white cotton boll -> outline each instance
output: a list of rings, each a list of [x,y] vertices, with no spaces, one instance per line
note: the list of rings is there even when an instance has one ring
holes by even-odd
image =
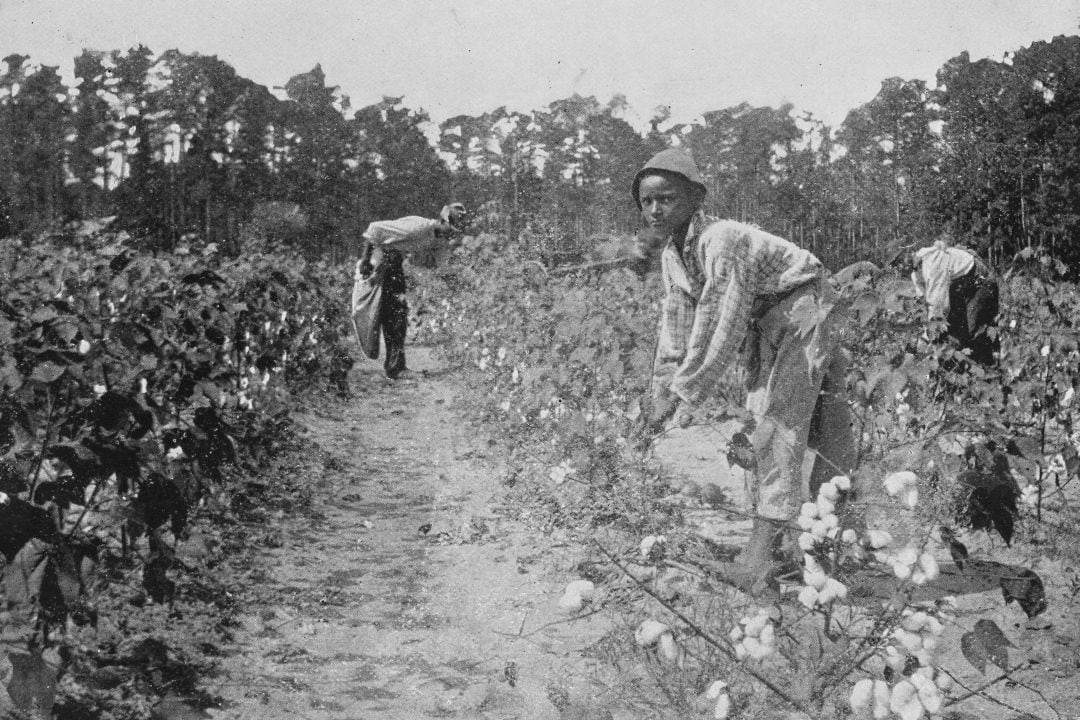
[[[1075,392],[1073,387],[1069,387],[1063,395],[1060,401],[1060,405],[1063,407],[1070,407],[1074,399]]]
[[[823,586],[820,590],[819,595],[821,602],[830,602],[834,600],[847,598],[848,588],[842,583],[834,578],[828,578]],[[827,601],[824,596],[828,597]]]
[[[818,492],[818,501],[822,498],[835,502],[838,498],[840,493],[839,488],[831,482],[827,482],[821,486]]]
[[[835,504],[828,498],[820,494],[817,500],[817,509],[819,517],[824,519],[833,514],[835,510]]]
[[[849,544],[855,544],[858,540],[858,535],[853,529],[849,528],[845,529],[841,535],[841,539],[844,543]]]
[[[898,561],[893,564],[893,572],[896,577],[901,580],[906,580],[912,575],[912,569],[910,565]]]
[[[93,387],[93,391],[96,396],[99,397],[103,396],[107,391],[107,387],[102,384],[95,384]]]
[[[1040,350],[1040,355],[1045,358],[1049,356],[1051,350],[1049,344],[1043,346]]]
[[[883,484],[887,492],[890,496],[896,496],[909,487],[917,485],[917,477],[912,471],[901,471],[889,474],[885,479]]]
[[[819,591],[823,590],[829,578],[824,572],[816,571],[804,570],[803,577],[804,586],[805,585]]]
[[[817,520],[817,518],[809,515],[801,514],[796,521],[799,528],[805,531],[810,531]]]
[[[831,530],[835,529],[839,527],[839,521],[838,517],[834,514],[829,514],[824,516],[823,516],[821,521],[824,522],[828,529]]]
[[[894,631],[894,636],[906,650],[912,653],[922,649],[922,639],[919,634],[907,631],[900,628]]]
[[[638,645],[644,647],[650,647],[656,644],[663,633],[670,632],[670,628],[665,624],[661,622],[649,619],[642,622],[637,629],[635,633],[635,639]]]
[[[84,355],[88,353],[91,348],[91,344],[87,340],[83,339],[79,342],[78,348],[78,352]]]
[[[582,579],[569,582],[565,591],[567,593],[574,593],[580,596],[584,601],[592,601],[595,590],[595,586],[593,582]]]
[[[775,644],[775,631],[774,626],[770,623],[766,623],[762,629],[758,637],[763,646],[772,649]]]
[[[714,720],[724,720],[728,717],[730,709],[730,699],[729,695],[725,693],[718,698],[713,713]]]
[[[936,650],[938,645],[938,641],[936,637],[932,636],[922,636],[922,649],[928,652],[932,652]]]
[[[936,686],[943,691],[947,691],[952,685],[952,678],[947,674],[943,672],[939,672],[934,681]]]
[[[920,632],[927,624],[930,618],[925,612],[920,611],[916,611],[905,616],[901,624],[903,629],[910,632]]]
[[[881,530],[868,530],[866,534],[867,543],[871,549],[880,549],[889,546],[892,542],[892,537],[887,531]]]
[[[918,688],[918,698],[925,710],[930,713],[936,713],[940,710],[943,703],[943,697],[938,687],[931,682],[928,683]]]
[[[849,476],[845,475],[840,475],[832,478],[829,483],[835,486],[838,490],[847,491],[851,488],[851,480]]]
[[[913,510],[918,505],[919,495],[918,489],[914,487],[910,487],[903,492],[901,499],[904,505]]]
[[[654,556],[658,556],[662,553],[666,540],[666,536],[656,536],[650,535],[642,540],[639,547],[640,553],[644,559],[649,559]]]
[[[729,637],[732,643],[737,643],[741,641],[744,637],[744,633],[741,625],[736,624],[729,633]]]
[[[897,562],[912,566],[916,564],[918,560],[918,550],[911,546],[906,546],[897,553]]]
[[[922,554],[919,558],[919,567],[925,575],[928,581],[934,581],[939,575],[939,567],[935,557],[929,552]]]
[[[726,682],[718,680],[713,682],[706,691],[705,695],[706,699],[715,700],[725,693],[727,686]]]
[[[926,575],[920,568],[916,567],[911,570],[910,581],[914,584],[920,586],[925,584],[928,580]]]
[[[749,653],[743,642],[740,642],[734,646],[734,650],[735,656],[737,661],[742,661],[749,657]]]
[[[571,614],[575,614],[581,611],[585,603],[584,599],[580,595],[568,591],[562,596],[558,602],[558,606],[564,611]]]
[[[904,720],[918,720],[924,713],[924,708],[919,700],[915,687],[907,680],[902,680],[893,687],[890,697],[889,708]]]
[[[811,533],[805,532],[800,534],[798,541],[799,548],[806,552],[810,551],[818,544],[818,539]]]
[[[938,618],[932,616],[928,616],[926,624],[926,631],[933,636],[939,636],[944,632],[944,627]]]
[[[817,606],[818,594],[817,589],[808,585],[801,589],[798,595],[798,601],[808,608],[812,609]]]
[[[801,506],[799,516],[816,519],[817,517],[817,506],[815,502],[804,502]]]
[[[874,705],[874,717],[878,720],[883,720],[889,716],[891,712],[889,708],[889,704],[891,696],[891,692],[887,683],[882,680],[875,680],[873,685]]]
[[[886,648],[884,661],[886,665],[896,673],[902,673],[907,661],[906,655],[901,655],[895,646],[889,644]]]
[[[663,660],[669,663],[676,663],[679,659],[680,653],[680,649],[673,636],[669,631],[662,634],[658,642],[658,656]]]
[[[769,618],[766,613],[760,613],[744,622],[745,634],[750,637],[758,637],[768,623]]]
[[[873,699],[873,680],[866,678],[858,681],[853,687],[849,702],[851,707],[856,713],[860,713],[870,709]]]
[[[824,520],[818,520],[815,521],[809,532],[818,540],[825,540],[828,534],[829,527]]]

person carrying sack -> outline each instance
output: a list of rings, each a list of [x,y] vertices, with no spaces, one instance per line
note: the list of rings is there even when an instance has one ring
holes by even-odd
[[[362,236],[365,241],[364,251],[355,266],[352,314],[358,341],[366,355],[373,360],[378,358],[378,338],[380,330],[386,349],[383,369],[389,379],[406,379],[411,375],[406,366],[404,347],[408,324],[407,288],[403,265],[405,253],[428,250],[461,232],[467,213],[462,203],[454,203],[443,208],[438,220],[414,216],[370,223]]]
[[[727,579],[752,593],[775,587],[777,575],[794,553],[786,540],[802,505],[816,488],[833,476],[849,474],[857,463],[851,417],[844,393],[846,359],[839,344],[841,327],[836,294],[820,261],[810,252],[752,225],[708,216],[701,210],[707,189],[691,156],[677,148],[656,154],[635,177],[630,191],[648,230],[668,239],[661,258],[664,292],[650,398],[643,404],[642,425],[646,431],[659,432],[669,419],[683,425],[680,415],[714,395],[719,383],[740,360],[747,365],[748,391],[746,406],[755,422],[750,439],[753,455],[751,482],[753,524],[748,542],[736,561],[725,567]],[[803,480],[803,459],[809,446],[817,452],[809,483]]]

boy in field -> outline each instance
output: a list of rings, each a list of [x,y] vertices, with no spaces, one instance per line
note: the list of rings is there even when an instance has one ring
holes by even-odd
[[[633,179],[632,195],[649,230],[668,237],[661,261],[665,291],[646,424],[655,431],[681,410],[707,399],[720,381],[742,358],[748,374],[747,408],[756,422],[751,439],[754,459],[752,496],[754,516],[750,539],[731,569],[731,578],[748,589],[773,578],[783,536],[814,488],[836,475],[849,474],[855,463],[850,414],[842,394],[845,365],[837,340],[836,296],[826,281],[827,272],[814,254],[748,224],[706,216],[701,208],[707,191],[692,157],[677,148],[656,154]],[[801,465],[808,445],[818,451],[810,481],[804,484]]]

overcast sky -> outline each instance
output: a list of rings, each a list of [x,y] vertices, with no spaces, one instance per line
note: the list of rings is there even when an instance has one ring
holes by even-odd
[[[1002,59],[1003,53],[1062,34],[1079,34],[1080,0],[443,0],[0,0],[0,58],[14,52],[30,55],[33,62],[58,66],[69,78],[72,60],[83,48],[125,50],[142,42],[156,53],[172,48],[220,57],[243,75],[267,86],[282,85],[291,76],[321,63],[329,83],[350,96],[355,108],[377,101],[384,95],[404,95],[407,106],[426,109],[436,121],[461,113],[476,114],[504,105],[517,110],[534,109],[575,92],[607,100],[617,91],[626,95],[641,124],[657,105],[669,105],[677,121],[742,102],[776,106],[787,101],[835,125],[850,109],[872,98],[885,77],[932,79],[944,61],[966,49],[976,58]]]

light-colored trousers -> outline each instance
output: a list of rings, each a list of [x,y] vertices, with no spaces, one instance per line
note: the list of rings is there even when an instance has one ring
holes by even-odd
[[[748,393],[746,405],[757,423],[751,437],[757,465],[751,479],[750,493],[757,516],[772,520],[791,520],[798,514],[800,507],[824,482],[836,475],[850,474],[857,461],[852,416],[846,400],[845,385],[847,358],[838,340],[844,322],[835,292],[822,280],[797,289],[768,310],[757,321],[748,339]],[[800,317],[807,317],[807,307],[823,311],[831,306],[831,311],[811,326],[800,329]],[[809,479],[804,477],[803,468],[808,448],[816,452]]]

